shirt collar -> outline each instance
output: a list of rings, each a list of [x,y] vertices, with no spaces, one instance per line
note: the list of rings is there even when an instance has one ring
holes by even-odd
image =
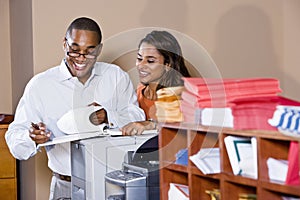
[[[68,67],[64,59],[63,59],[60,65],[59,66],[59,71],[61,72],[60,75],[60,81],[63,81],[68,80],[72,78],[73,78],[73,77],[69,70],[68,71]],[[102,75],[101,74],[101,72],[97,70],[95,70],[95,65],[96,67],[97,63],[95,63],[94,68],[93,67],[91,75],[90,77],[88,81],[92,78],[91,77],[96,76]]]
[[[68,80],[72,78],[72,75],[69,71],[66,63],[65,62],[64,58],[61,62],[60,66],[59,64],[60,78],[59,76],[60,81],[63,81]]]

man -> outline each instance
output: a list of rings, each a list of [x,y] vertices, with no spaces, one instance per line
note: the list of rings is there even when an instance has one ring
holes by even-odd
[[[102,35],[101,30],[97,23],[89,18],[81,17],[73,21],[67,29],[63,44],[65,56],[60,65],[50,69],[33,77],[26,86],[24,93],[18,105],[15,115],[15,121],[11,123],[5,136],[6,141],[13,156],[20,160],[25,160],[37,154],[36,145],[46,142],[52,137],[57,137],[64,134],[58,128],[56,124],[57,120],[64,114],[72,109],[92,105],[100,105],[104,108],[97,112],[98,124],[104,122],[109,124],[112,128],[121,127],[132,121],[144,120],[145,116],[143,110],[138,107],[135,91],[127,73],[121,70],[118,66],[106,63],[96,61],[101,51],[102,45]],[[70,198],[71,194],[71,185],[70,178],[71,174],[70,157],[70,143],[63,143],[47,149],[48,165],[53,172],[50,191],[50,199]],[[31,121],[37,125],[31,124]]]

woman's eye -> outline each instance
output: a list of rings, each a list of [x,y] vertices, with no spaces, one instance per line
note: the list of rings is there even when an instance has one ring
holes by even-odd
[[[154,60],[149,60],[146,62],[150,63],[154,63],[156,61]]]
[[[137,60],[137,61],[141,62],[142,60],[143,59],[138,57]]]

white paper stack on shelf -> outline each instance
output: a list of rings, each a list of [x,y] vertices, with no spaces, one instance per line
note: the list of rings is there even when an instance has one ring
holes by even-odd
[[[286,196],[282,196],[282,200],[300,200],[300,198],[296,197]]]
[[[268,173],[269,177],[271,181],[278,181],[284,183],[286,179],[288,168],[288,161],[286,160],[279,159],[275,159],[270,157],[270,158],[267,159]]]
[[[232,128],[234,127],[234,119],[232,113],[232,111],[230,107],[204,107],[192,105],[194,104],[188,101],[193,98],[195,97],[191,97],[188,95],[193,95],[187,91],[183,91],[182,96],[183,100],[181,102],[180,108],[183,114],[184,120],[184,121],[199,124],[206,126],[218,126]]]
[[[174,183],[170,183],[170,187],[168,193],[168,199],[171,200],[189,200],[189,190],[187,185],[180,184]]]
[[[234,175],[237,175],[248,176],[252,178],[257,179],[257,145],[256,138],[254,137],[250,138],[246,137],[228,136],[224,138],[224,140],[229,159],[232,169]]]
[[[220,173],[220,149],[218,148],[201,148],[199,152],[197,154],[190,156],[190,158],[189,159],[201,170],[203,174],[211,174]]]

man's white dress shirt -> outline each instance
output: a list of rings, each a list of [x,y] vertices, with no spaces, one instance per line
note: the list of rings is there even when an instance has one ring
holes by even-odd
[[[143,110],[139,108],[135,91],[128,75],[128,74],[115,65],[101,62],[96,62],[91,75],[85,84],[82,84],[77,78],[72,76],[63,60],[61,64],[35,76],[28,83],[17,107],[14,122],[10,124],[5,136],[9,148],[14,157],[20,160],[26,160],[37,153],[35,142],[29,137],[29,130],[32,121],[33,123],[43,122],[49,131],[56,137],[64,134],[57,127],[56,122],[65,113],[72,109],[85,106],[95,102],[104,107],[107,113],[109,123],[112,128],[121,127],[130,122],[144,120],[145,116]],[[47,151],[49,168],[53,171],[65,175],[71,175],[70,156],[70,143],[56,144],[51,150]]]

